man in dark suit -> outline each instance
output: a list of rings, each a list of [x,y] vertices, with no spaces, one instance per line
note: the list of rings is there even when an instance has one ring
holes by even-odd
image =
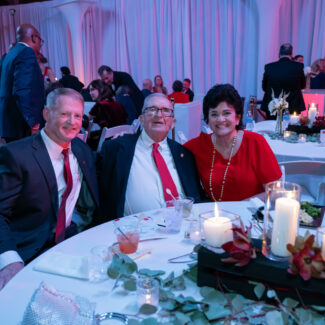
[[[75,90],[79,92],[81,92],[81,91],[84,86],[85,85],[81,82],[79,80],[76,76],[71,75],[70,69],[67,67],[64,66],[60,68],[62,74],[62,78],[58,81],[66,88],[70,88]]]
[[[266,114],[269,120],[271,117],[268,107],[269,102],[272,100],[272,90],[273,88],[275,97],[278,97],[282,91],[289,94],[287,101],[289,105],[289,109],[290,113],[296,112],[298,113],[305,110],[305,106],[302,94],[301,89],[305,88],[306,82],[303,68],[304,68],[303,64],[298,62],[292,61],[292,44],[286,43],[281,45],[279,55],[280,59],[276,62],[265,65],[265,70],[262,83],[262,87],[265,93],[263,99],[261,108]]]
[[[82,96],[74,90],[65,88],[58,88],[48,95],[46,107],[43,112],[46,125],[38,134],[5,145],[0,148],[0,290],[25,264],[45,250],[91,225],[99,223],[95,218],[99,205],[95,166],[92,153],[86,144],[76,137],[80,131],[84,107]]]
[[[132,78],[128,73],[124,72],[113,71],[111,68],[103,64],[98,70],[98,74],[99,74],[103,82],[109,85],[115,94],[118,88],[123,85],[128,86],[130,90],[130,95],[136,107],[138,115],[141,114],[141,110],[143,105],[144,97],[142,93]]]
[[[6,138],[7,142],[22,138],[38,132],[39,126],[42,122],[42,113],[45,98],[44,83],[40,68],[36,58],[43,42],[38,31],[32,25],[24,24],[17,28],[17,44],[8,52],[3,61],[0,83],[0,137]]]
[[[144,130],[139,134],[125,135],[116,139],[104,142],[100,156],[100,193],[103,204],[103,217],[110,220],[130,214],[162,207],[166,200],[170,200],[174,197],[167,195],[165,177],[161,175],[161,170],[157,166],[158,159],[156,155],[155,148],[159,151],[165,165],[172,180],[167,186],[175,197],[181,195],[193,197],[196,202],[200,201],[201,194],[200,184],[193,156],[186,148],[174,141],[167,138],[168,131],[175,126],[174,113],[170,102],[164,94],[155,93],[146,97],[140,119]]]
[[[194,92],[190,89],[191,81],[189,78],[185,78],[183,81],[183,93],[187,94],[189,97],[189,101],[192,102],[194,98]]]

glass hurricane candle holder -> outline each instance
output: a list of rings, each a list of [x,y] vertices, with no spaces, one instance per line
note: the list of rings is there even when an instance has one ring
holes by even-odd
[[[291,134],[291,132],[289,131],[284,131],[284,136],[283,134],[284,139],[286,139],[290,138]]]
[[[297,114],[295,111],[294,114],[290,115],[290,124],[294,125],[298,124],[300,119],[300,115],[297,115]]]
[[[209,211],[199,215],[199,219],[201,239],[201,245],[217,253],[222,253],[224,252],[221,248],[222,245],[227,242],[233,240],[233,232],[232,227],[240,227],[240,220],[238,216],[230,212],[221,209],[219,210]]]
[[[264,220],[262,253],[269,259],[277,261],[288,261],[290,254],[286,247],[288,243],[294,245],[298,231],[299,223],[300,200],[301,188],[298,184],[288,182],[277,181],[266,184],[266,196]]]
[[[317,247],[318,245],[321,249],[321,253],[324,261],[325,261],[325,227],[319,227],[318,229],[317,227],[316,239]]]
[[[137,281],[137,299],[139,307],[140,307],[145,304],[147,304],[158,307],[159,302],[159,284],[157,280],[153,278],[149,277],[140,277]]]
[[[305,143],[307,139],[307,138],[306,134],[301,133],[300,135],[299,133],[298,142],[301,143]]]

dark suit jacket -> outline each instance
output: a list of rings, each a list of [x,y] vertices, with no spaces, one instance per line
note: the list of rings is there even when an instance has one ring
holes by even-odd
[[[286,93],[290,93],[287,99],[290,113],[299,112],[305,110],[305,106],[302,94],[301,89],[305,88],[306,82],[302,63],[295,62],[286,57],[282,57],[279,61],[265,65],[265,70],[262,83],[262,87],[265,92],[262,103],[261,109],[266,113],[269,118],[270,115],[268,105],[272,98],[272,88],[274,91],[275,97],[279,96],[282,90]]]
[[[128,86],[130,90],[130,96],[132,99],[136,107],[138,115],[142,114],[141,113],[144,101],[144,97],[142,93],[132,78],[128,73],[115,71],[113,73],[113,81],[116,91],[120,86],[124,85]]]
[[[188,94],[190,102],[192,102],[194,98],[194,92],[190,89],[189,89],[184,93]]]
[[[126,124],[127,124],[131,125],[134,120],[138,117],[138,113],[134,103],[132,99],[129,95],[117,95],[116,97],[116,101],[120,103],[123,107],[126,113],[127,113],[127,117]]]
[[[321,72],[314,77],[311,77],[310,80],[310,88],[313,89],[325,89],[325,73]]]
[[[35,135],[18,141],[12,142],[0,148],[0,253],[10,250],[16,250],[25,262],[39,254],[47,243],[53,236],[53,231],[56,225],[56,217],[58,213],[58,194],[55,174],[46,147],[39,133]],[[71,148],[78,161],[83,174],[83,183],[80,193],[89,192],[93,204],[85,205],[81,209],[93,208],[94,203],[99,208],[98,191],[95,166],[92,153],[85,143],[76,137],[71,144]]]
[[[124,213],[125,198],[127,185],[136,145],[140,133],[136,134],[128,134],[113,140],[107,141],[103,144],[99,159],[100,179],[100,193],[102,204],[102,215],[105,220],[111,220],[117,218],[123,217]],[[196,202],[200,202],[202,193],[199,178],[196,167],[194,158],[189,150],[173,140],[167,139],[168,144],[171,151],[182,186],[186,196],[193,197]],[[145,175],[139,175],[140,182]]]
[[[43,119],[42,114],[45,98],[44,83],[41,71],[37,61],[35,53],[32,48],[28,47],[18,42],[6,55],[3,62],[0,83],[0,137],[21,138],[30,134],[30,127],[37,124],[42,123]]]
[[[70,88],[75,90],[79,92],[81,91],[84,86],[85,85],[81,82],[79,80],[76,76],[70,75],[65,75],[58,81],[66,88]]]

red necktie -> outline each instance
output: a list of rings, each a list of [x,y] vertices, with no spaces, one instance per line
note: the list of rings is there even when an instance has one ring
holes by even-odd
[[[178,198],[178,192],[174,182],[171,176],[167,166],[162,156],[158,150],[159,144],[157,143],[153,143],[153,148],[152,152],[153,158],[157,167],[162,183],[165,201],[169,201],[174,199],[174,198]],[[174,197],[167,193],[166,190],[168,188]]]
[[[73,182],[72,177],[69,160],[69,151],[67,148],[62,150],[62,153],[64,157],[64,177],[66,184],[66,188],[62,196],[62,199],[57,218],[56,232],[55,239],[55,243],[59,243],[63,241],[65,236],[66,214],[66,202],[69,195],[72,189]]]

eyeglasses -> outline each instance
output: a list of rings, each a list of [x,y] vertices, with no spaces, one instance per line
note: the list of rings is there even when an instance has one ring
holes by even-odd
[[[40,41],[41,47],[44,43],[44,40],[38,35],[31,35],[39,39]]]
[[[157,115],[159,110],[160,112],[161,110],[162,115],[166,117],[170,117],[173,116],[174,112],[174,110],[170,108],[162,107],[164,108],[159,108],[155,106],[151,106],[146,108],[145,108],[144,112],[148,115]]]

